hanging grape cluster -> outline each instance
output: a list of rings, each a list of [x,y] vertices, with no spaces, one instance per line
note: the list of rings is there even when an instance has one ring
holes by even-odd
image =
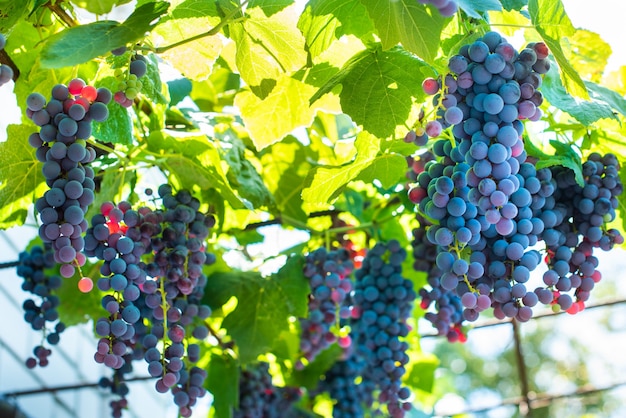
[[[46,342],[51,345],[59,344],[61,334],[65,329],[65,324],[59,320],[59,315],[57,309],[60,303],[60,298],[54,293],[61,285],[61,277],[49,274],[45,270],[52,269],[56,264],[51,250],[40,246],[35,246],[28,251],[20,252],[18,262],[17,275],[23,278],[22,289],[34,296],[25,300],[23,304],[25,322],[30,324],[31,328],[36,331],[41,331]],[[53,352],[43,345],[37,345],[33,351],[34,356],[28,358],[25,365],[29,368],[33,368],[38,365],[44,367],[48,364],[48,356]]]
[[[143,358],[148,364],[148,371],[156,380],[156,390],[162,393],[171,391],[181,416],[190,416],[192,406],[206,393],[203,384],[207,372],[194,365],[200,359],[200,346],[193,340],[204,340],[210,332],[204,322],[211,314],[210,308],[201,302],[207,279],[202,270],[203,266],[215,262],[215,256],[206,251],[206,240],[215,221],[212,215],[200,212],[200,202],[184,189],[174,194],[170,185],[161,185],[158,193],[164,209],[154,210],[144,205],[135,211],[127,201],[116,204],[105,202],[101,207],[101,213],[94,216],[85,238],[85,253],[103,261],[97,286],[103,292],[102,305],[108,314],[96,321],[96,332],[99,336],[94,360],[116,370],[121,369],[131,360]]]
[[[91,135],[93,121],[101,122],[106,120],[109,114],[107,106],[111,99],[111,92],[104,88],[99,89],[85,84],[84,80],[76,78],[70,81],[68,85],[58,84],[52,88],[52,97],[48,102],[41,93],[33,93],[28,96],[26,114],[41,130],[29,136],[29,144],[36,149],[36,158],[43,163],[41,168],[49,188],[35,203],[35,208],[41,221],[39,236],[44,242],[52,245],[55,261],[61,265],[60,272],[63,277],[74,276],[75,268],[84,265],[85,258],[81,252],[84,245],[83,235],[87,228],[87,222],[84,218],[89,206],[94,201],[94,170],[88,165],[96,158],[96,151],[85,142]]]

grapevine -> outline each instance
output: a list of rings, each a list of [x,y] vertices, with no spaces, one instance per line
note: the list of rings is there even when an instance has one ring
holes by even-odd
[[[82,324],[94,341],[84,350],[101,373],[92,385],[106,398],[113,418],[137,411],[133,380],[148,381],[150,396],[165,399],[181,418],[203,413],[205,405],[214,417],[405,417],[438,403],[436,363],[427,366],[420,338],[435,331],[444,343],[472,341],[479,319],[527,323],[541,309],[578,314],[601,294],[593,291],[612,278],[599,253],[617,253],[624,244],[624,86],[607,68],[609,48],[595,33],[575,29],[562,2],[419,0],[334,2],[330,0],[298,2],[189,2],[111,0],[103,2],[68,0],[60,2],[8,2],[0,7],[0,160],[0,230],[16,229],[17,260],[2,264],[15,270],[21,307],[19,324],[38,332],[33,347],[21,354],[33,382],[45,366],[66,355],[68,328]],[[42,416],[35,403],[23,403],[31,416]]]

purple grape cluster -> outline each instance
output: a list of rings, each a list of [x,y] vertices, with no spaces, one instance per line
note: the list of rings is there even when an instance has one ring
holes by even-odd
[[[19,263],[16,269],[17,275],[23,278],[22,289],[31,293],[40,300],[39,304],[32,297],[24,301],[23,305],[25,321],[30,324],[32,329],[36,331],[42,331],[47,342],[52,345],[59,344],[60,335],[65,329],[65,323],[58,321],[59,317],[57,309],[59,305],[59,298],[54,293],[61,285],[61,280],[59,276],[47,274],[45,270],[53,268],[55,264],[52,251],[46,251],[42,246],[34,246],[28,251],[20,252],[18,259]],[[52,352],[39,344],[33,351],[35,356],[27,359],[26,364],[30,369],[39,365],[43,367],[48,364],[48,357]],[[57,322],[50,330],[45,324]]]
[[[458,5],[457,0],[418,0],[418,2],[422,4],[435,6],[441,15],[445,17],[450,17],[454,15],[458,10]]]
[[[269,372],[269,364],[262,362],[251,366],[241,372],[239,379],[239,399],[238,406],[233,412],[233,418],[280,418],[289,416],[289,411],[292,407],[294,403],[298,401],[301,395],[300,390],[296,388],[286,387],[276,387],[272,382],[272,378]]]
[[[543,184],[535,176],[535,167],[528,163],[521,136],[524,130],[521,119],[536,120],[540,118],[542,97],[538,90],[541,84],[541,75],[549,69],[548,51],[544,43],[533,43],[518,53],[505,39],[495,32],[489,32],[471,44],[465,45],[449,62],[450,73],[441,80],[427,79],[422,86],[427,93],[436,95],[437,119],[427,123],[426,132],[435,137],[450,125],[455,142],[440,140],[433,143],[432,150],[437,159],[426,164],[410,193],[410,199],[418,204],[418,211],[434,224],[427,228],[426,239],[438,248],[434,265],[442,275],[430,279],[431,291],[422,291],[422,306],[427,307],[434,301],[438,311],[445,305],[444,314],[427,315],[435,324],[439,332],[453,340],[462,339],[459,330],[463,320],[475,321],[481,312],[491,307],[508,316],[523,320],[529,320],[536,299],[529,295],[523,303],[527,292],[524,284],[540,261],[536,251],[528,250],[529,246],[536,244],[544,227],[541,215],[546,200],[554,190],[553,184]]]
[[[100,214],[95,215],[85,237],[85,252],[104,261],[99,272],[103,275],[97,282],[99,288],[106,293],[101,302],[110,315],[96,321],[96,332],[101,336],[95,356],[97,361],[115,369],[123,368],[129,361],[142,358],[147,362],[150,375],[156,378],[156,390],[162,393],[170,391],[182,417],[191,416],[191,407],[207,392],[202,386],[207,373],[192,365],[200,359],[200,345],[191,342],[191,337],[202,341],[210,333],[204,322],[211,314],[210,308],[200,302],[207,279],[202,270],[204,265],[215,261],[215,256],[206,252],[205,243],[210,229],[215,223],[214,216],[199,212],[200,202],[184,189],[173,195],[170,185],[161,185],[158,190],[163,206],[163,210],[153,210],[145,206],[134,211],[128,202],[120,202],[117,206],[107,201],[102,205]]]
[[[12,80],[14,74],[12,69],[10,66],[0,63],[0,87],[5,84]],[[6,43],[6,39],[4,35],[0,33],[0,50],[4,50]]]
[[[300,319],[302,333],[300,343],[300,349],[306,362],[311,362],[324,349],[337,342],[344,348],[350,345],[350,338],[337,338],[337,330],[340,318],[348,318],[351,314],[350,306],[346,303],[352,288],[350,277],[354,267],[349,253],[345,248],[329,251],[322,247],[307,255],[305,259],[304,274],[309,280],[311,290],[308,303],[308,317]],[[301,370],[305,365],[302,360],[295,365]]]
[[[616,155],[592,153],[583,165],[584,186],[580,186],[576,181],[572,170],[559,166],[551,167],[551,175],[555,186],[553,211],[556,222],[553,227],[544,231],[544,238],[547,250],[547,261],[549,269],[543,276],[543,280],[550,294],[546,292],[541,299],[543,303],[552,303],[571,313],[576,313],[582,309],[596,283],[601,280],[601,273],[597,270],[598,260],[593,254],[595,247],[607,251],[611,250],[615,244],[622,244],[625,240],[617,229],[607,228],[607,224],[615,219],[615,210],[618,206],[617,198],[623,191],[623,185],[619,177],[619,164]]]
[[[360,314],[352,323],[353,340],[357,346],[357,353],[362,356],[365,364],[362,376],[363,381],[372,383],[377,389],[379,402],[386,405],[390,417],[401,418],[411,406],[407,401],[410,395],[409,389],[403,386],[401,381],[405,371],[405,366],[409,359],[407,354],[408,344],[403,339],[408,335],[409,331],[406,321],[411,313],[414,300],[416,296],[411,281],[402,277],[402,264],[407,256],[406,252],[396,240],[392,240],[387,243],[380,242],[368,251],[360,268],[355,271],[355,288],[353,297],[354,303]]]
[[[44,96],[38,93],[32,93],[27,98],[27,115],[36,125],[40,126],[40,132],[29,135],[29,144],[35,148],[37,160],[43,163],[42,170],[47,184],[50,188],[36,201],[35,206],[41,221],[39,236],[46,243],[53,244],[55,262],[61,264],[60,272],[63,277],[71,277],[75,272],[75,267],[84,265],[85,258],[81,254],[84,244],[82,235],[87,230],[88,224],[84,217],[88,207],[94,201],[94,171],[88,164],[96,158],[96,151],[84,141],[91,136],[91,121],[103,122],[108,116],[107,104],[111,99],[111,91],[103,88],[97,90],[80,79],[72,79],[68,85],[58,84],[53,87],[51,100],[47,102]]]

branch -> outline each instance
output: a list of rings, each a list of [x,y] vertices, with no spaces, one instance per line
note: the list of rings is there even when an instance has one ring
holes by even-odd
[[[16,261],[12,261],[8,262],[0,263],[0,269],[11,268],[17,267],[20,263],[20,261],[18,260]]]
[[[169,50],[185,44],[191,42],[201,39],[205,37],[213,36],[220,32],[223,27],[230,23],[230,20],[236,15],[242,11],[245,6],[248,2],[248,0],[244,0],[239,6],[239,7],[233,10],[224,17],[216,26],[212,28],[208,31],[180,41],[174,43],[166,46],[154,48],[154,52],[157,54],[163,53]]]
[[[82,383],[78,384],[57,386],[53,387],[49,387],[27,390],[16,391],[12,392],[6,392],[1,394],[2,396],[7,397],[17,397],[22,396],[35,395],[45,393],[53,393],[62,391],[83,389],[84,388],[91,388],[100,386],[98,382],[94,383]],[[140,377],[136,377],[127,379],[124,379],[124,382],[129,382],[142,381],[156,379],[156,378],[149,376],[144,376]]]
[[[13,71],[13,81],[15,81],[19,78],[20,72],[19,68],[17,66],[5,50],[0,50],[0,64],[6,65],[10,67]]]
[[[51,1],[43,5],[52,11],[66,26],[71,27],[77,26],[78,23],[62,8],[59,6],[60,2]]]
[[[515,353],[519,376],[521,385],[521,389],[523,400],[520,404],[520,413],[526,417],[532,417],[532,405],[530,395],[529,379],[522,349],[522,342],[518,320],[512,320],[514,343],[515,341]]]

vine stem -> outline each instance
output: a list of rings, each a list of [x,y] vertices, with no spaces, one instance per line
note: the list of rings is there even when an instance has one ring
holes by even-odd
[[[11,268],[16,267],[20,264],[19,260],[15,260],[17,261],[12,261],[8,262],[0,263],[0,269]]]
[[[60,20],[64,23],[69,27],[77,26],[77,23],[64,9],[60,7],[59,2],[54,1],[50,1],[43,6],[51,10],[54,14],[58,16]]]
[[[230,23],[231,19],[237,14],[241,12],[248,2],[248,0],[244,0],[237,8],[233,10],[229,13],[215,26],[208,31],[179,41],[172,44],[161,47],[154,48],[154,52],[157,54],[163,53],[169,50],[185,44],[191,42],[207,37],[216,35],[223,27]]]
[[[114,154],[121,160],[126,158],[126,155],[120,153],[113,148],[101,143],[94,140],[87,140],[86,142],[90,145],[103,151]]]

